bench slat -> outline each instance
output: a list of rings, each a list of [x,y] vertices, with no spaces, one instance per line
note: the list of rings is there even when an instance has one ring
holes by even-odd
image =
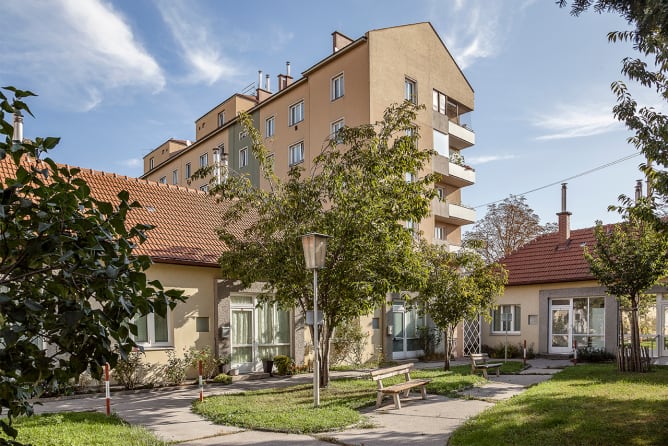
[[[423,386],[431,382],[431,380],[412,380],[402,383],[395,384],[384,388],[382,390],[383,393],[399,393],[411,388]]]
[[[426,385],[432,380],[422,380],[424,379],[412,380],[410,377],[410,372],[413,367],[414,363],[408,363],[397,366],[381,369],[374,370],[370,372],[371,379],[378,383],[376,408],[381,406],[384,394],[392,394],[396,410],[401,408],[401,404],[399,394],[402,393],[407,397],[411,388],[420,388],[422,399],[426,399]],[[406,381],[388,386],[384,389],[382,380],[386,378],[397,376],[403,374]]]

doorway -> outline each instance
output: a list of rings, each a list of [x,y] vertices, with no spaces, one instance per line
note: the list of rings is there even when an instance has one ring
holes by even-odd
[[[424,315],[419,314],[416,309],[408,308],[407,309],[404,302],[394,302],[392,306],[392,327],[391,332],[393,337],[392,348],[392,359],[398,359],[415,358],[425,353],[421,349],[419,329],[426,326]]]
[[[554,354],[568,354],[572,352],[574,341],[578,348],[585,347],[600,349],[605,349],[605,299],[601,297],[577,297],[566,299],[551,299],[549,309],[549,331],[548,352]]]

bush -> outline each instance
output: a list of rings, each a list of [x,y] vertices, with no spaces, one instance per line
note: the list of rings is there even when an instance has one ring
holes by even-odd
[[[491,359],[492,358],[503,359],[505,355],[505,346],[502,342],[495,347],[492,347],[487,345],[483,345],[481,349],[483,353],[487,353]],[[509,343],[508,346],[508,353],[507,351],[508,358],[523,358],[523,348],[524,348],[522,343],[514,344]],[[531,359],[535,357],[534,346],[532,342],[527,348],[527,359]]]
[[[132,351],[125,360],[121,359],[113,371],[115,379],[127,389],[131,390],[137,387],[137,385],[141,383],[145,372],[145,367],[142,361],[143,352],[137,351]]]
[[[592,362],[609,362],[615,360],[615,355],[607,351],[603,348],[586,347],[582,347],[577,349],[577,357],[579,361]]]
[[[187,370],[190,364],[186,358],[181,358],[177,357],[175,351],[170,349],[167,353],[168,357],[167,365],[165,370],[165,374],[169,382],[173,383],[178,385],[183,383],[186,378]]]
[[[437,346],[441,343],[442,337],[442,332],[438,328],[430,327],[419,327],[417,329],[421,347],[424,352],[422,359],[425,360],[430,360],[436,358],[437,356],[435,351]]]
[[[232,377],[226,374],[222,373],[214,377],[213,380],[214,383],[224,384],[228,384],[232,383]]]
[[[332,342],[331,357],[331,363],[334,364],[344,363],[345,362],[356,365],[361,365],[364,361],[364,352],[366,347],[369,334],[363,331],[358,321],[354,319],[342,322],[336,329],[334,338]]]
[[[195,368],[196,372],[198,369],[198,363],[201,359],[203,368],[202,373],[203,377],[209,379],[216,375],[218,371],[218,366],[222,363],[220,359],[214,356],[209,346],[208,346],[203,349],[199,350],[193,347],[192,346],[186,354],[185,358],[188,364]]]
[[[274,357],[273,361],[277,369],[277,374],[282,375],[287,375],[291,374],[293,365],[294,364],[291,358],[287,356],[283,355],[279,355]]]

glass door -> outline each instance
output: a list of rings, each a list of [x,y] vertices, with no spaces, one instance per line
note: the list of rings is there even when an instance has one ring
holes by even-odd
[[[662,318],[661,328],[662,327],[661,339],[659,342],[660,349],[659,350],[659,356],[668,356],[668,304],[663,304],[661,308],[660,314]]]
[[[231,367],[237,369],[242,373],[246,373],[254,370],[253,353],[253,309],[234,309],[232,312],[231,331],[232,351]]]
[[[414,309],[406,309],[403,303],[396,303],[391,307],[393,308],[392,331],[393,340],[392,347],[392,359],[399,359],[414,358],[423,354],[420,343],[420,328],[425,327],[425,317],[421,315]]]
[[[562,354],[569,354],[572,350],[572,337],[570,320],[571,318],[571,306],[569,300],[567,305],[558,301],[552,301],[550,308],[550,320],[549,353]]]

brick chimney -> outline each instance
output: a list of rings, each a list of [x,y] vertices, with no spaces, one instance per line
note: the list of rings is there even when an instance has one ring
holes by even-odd
[[[566,199],[567,193],[567,183],[562,183],[562,195],[561,199],[562,203],[562,209],[560,213],[557,213],[558,219],[558,226],[559,238],[560,242],[567,242],[570,238],[570,220],[571,212],[567,211]]]

